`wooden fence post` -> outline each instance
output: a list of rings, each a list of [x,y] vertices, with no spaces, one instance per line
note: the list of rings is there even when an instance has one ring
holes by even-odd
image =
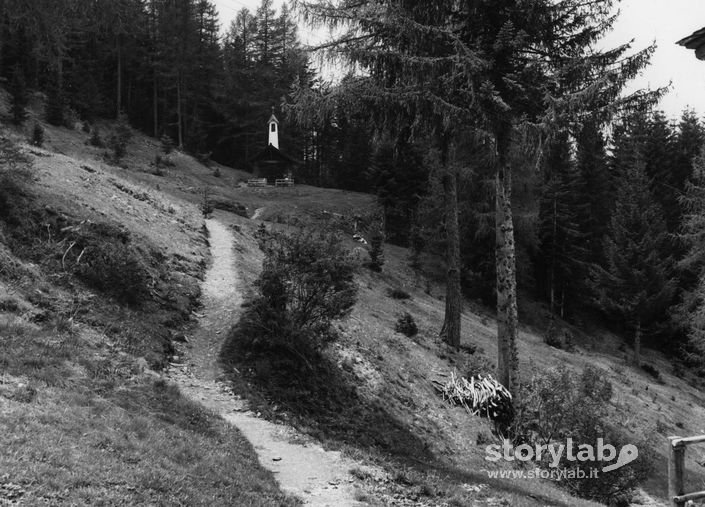
[[[684,494],[684,473],[685,443],[681,442],[679,437],[669,437],[668,447],[669,446],[668,454],[669,458],[668,465],[668,484],[669,504],[673,507],[684,507],[686,503],[674,501],[674,497],[679,496]]]

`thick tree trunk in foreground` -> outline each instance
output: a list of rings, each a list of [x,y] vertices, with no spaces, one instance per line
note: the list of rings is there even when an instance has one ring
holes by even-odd
[[[518,355],[517,351],[518,315],[516,296],[516,276],[515,249],[511,200],[511,167],[501,159],[496,176],[496,250],[498,349],[498,381],[503,385],[515,396],[518,385]]]
[[[447,279],[444,322],[440,334],[441,338],[450,345],[458,349],[460,344],[462,299],[460,285],[460,248],[458,214],[457,185],[457,173],[451,164],[446,164],[446,169],[443,178],[443,183],[445,199],[445,222],[447,247],[446,245]]]

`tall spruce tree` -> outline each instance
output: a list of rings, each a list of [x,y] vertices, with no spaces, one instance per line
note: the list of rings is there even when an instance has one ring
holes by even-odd
[[[688,212],[684,207],[684,201],[681,201],[679,196],[687,192],[689,182],[698,178],[694,170],[702,162],[700,156],[702,148],[705,144],[705,129],[696,114],[691,110],[682,113],[675,135],[674,148],[675,160],[671,161],[673,185],[678,189],[678,222],[682,225],[684,221],[684,214]],[[682,244],[676,243],[676,250],[679,255],[683,255]]]
[[[589,214],[590,204],[587,200],[580,172],[570,154],[570,145],[566,133],[553,141],[547,151],[544,164],[546,173],[539,211],[540,249],[543,272],[541,278],[546,280],[550,313],[565,318],[569,305],[580,300],[580,296],[584,291],[584,281],[588,274],[589,254],[586,233],[580,228]]]
[[[678,230],[677,225],[680,221],[681,207],[677,199],[681,191],[675,175],[675,136],[674,129],[661,112],[646,108],[624,115],[614,128],[613,145],[610,164],[619,181],[631,173],[633,165],[642,164],[650,185],[650,195],[663,214],[667,235],[656,244],[660,250],[655,254],[660,258],[677,257],[679,253],[679,242],[673,241]],[[652,312],[649,325],[652,329],[652,337],[657,338],[665,344],[674,338],[673,333],[676,329],[664,308],[675,303],[674,298],[665,305],[661,305]],[[676,291],[671,291],[671,297],[676,297]]]
[[[676,136],[671,124],[662,111],[654,111],[647,119],[645,136],[643,140],[642,155],[644,159],[646,172],[652,183],[654,195],[662,207],[665,213],[666,221],[669,232],[676,232],[680,222],[680,212],[677,197],[682,190],[685,180],[678,179],[675,164],[677,160],[675,149]]]
[[[674,173],[673,177],[676,182],[677,188],[684,189],[687,183],[693,174],[694,170],[694,163],[700,152],[705,141],[705,129],[701,121],[693,110],[687,110],[682,113],[677,129],[675,143],[675,151],[677,159],[675,163]]]
[[[703,146],[700,153],[693,162],[693,174],[685,186],[685,191],[680,197],[680,203],[684,212],[679,238],[681,243],[685,248],[685,254],[679,261],[677,265],[681,281],[680,285],[682,289],[680,302],[672,311],[674,323],[684,330],[687,338],[683,351],[687,360],[692,363],[701,363],[705,357],[705,146]]]
[[[615,183],[609,169],[606,148],[606,143],[597,119],[588,118],[583,123],[576,138],[576,162],[584,194],[580,199],[588,202],[588,214],[582,215],[583,219],[579,225],[580,232],[585,236],[587,247],[590,253],[589,258],[590,263],[602,264],[603,240],[609,224],[614,198],[614,191]]]
[[[654,316],[665,310],[673,294],[674,282],[672,275],[673,259],[663,256],[663,244],[668,241],[666,224],[663,211],[651,192],[651,184],[646,173],[645,164],[641,157],[636,157],[635,162],[626,167],[619,183],[613,214],[604,243],[604,255],[606,262],[605,268],[594,268],[593,279],[597,302],[604,310],[626,321],[633,331],[634,363],[639,366],[643,331],[653,321]]]
[[[459,236],[457,214],[457,166],[446,163],[449,145],[456,132],[450,126],[461,124],[468,118],[473,102],[473,92],[459,83],[465,83],[481,62],[477,54],[463,43],[450,27],[453,14],[454,2],[436,2],[432,4],[407,1],[365,2],[353,5],[348,3],[299,2],[305,17],[315,25],[328,25],[340,28],[340,36],[322,46],[331,56],[342,57],[354,68],[364,69],[365,74],[352,76],[321,101],[320,96],[304,89],[295,90],[297,117],[330,117],[330,112],[364,114],[389,130],[401,132],[410,124],[418,130],[427,128],[435,137],[446,172],[444,176],[446,211],[445,217],[447,278],[446,309],[441,335],[446,342],[455,347],[460,345],[460,313],[461,309]],[[450,95],[462,96],[463,100],[448,101]]]

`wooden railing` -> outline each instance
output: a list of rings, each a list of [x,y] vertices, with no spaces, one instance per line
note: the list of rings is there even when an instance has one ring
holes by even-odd
[[[669,437],[668,462],[669,494],[669,505],[676,507],[685,507],[688,501],[692,501],[705,498],[705,491],[685,493],[684,488],[685,456],[686,447],[692,444],[705,443],[705,435],[684,438],[678,437]]]

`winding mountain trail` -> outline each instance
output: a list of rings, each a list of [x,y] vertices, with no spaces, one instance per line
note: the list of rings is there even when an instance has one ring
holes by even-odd
[[[186,363],[172,366],[167,375],[177,384],[185,395],[220,415],[244,434],[253,446],[262,465],[273,472],[282,490],[302,499],[306,505],[325,506],[355,506],[363,504],[355,500],[355,490],[349,470],[359,465],[341,456],[339,452],[327,451],[316,443],[298,443],[310,440],[299,434],[292,428],[271,423],[257,417],[248,410],[247,403],[232,393],[226,384],[219,381],[218,355],[224,339],[231,325],[239,319],[242,300],[237,272],[235,267],[234,238],[230,230],[216,219],[210,219],[205,222],[209,233],[212,263],[202,284],[203,314],[200,318],[198,329],[183,352]]]

